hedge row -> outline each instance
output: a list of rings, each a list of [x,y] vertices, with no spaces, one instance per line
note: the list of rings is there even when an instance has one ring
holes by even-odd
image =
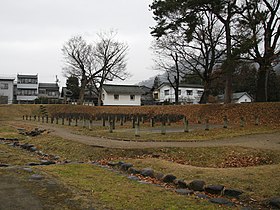
[[[141,106],[137,107],[127,106],[108,106],[98,107],[71,105],[47,105],[46,107],[50,116],[54,116],[72,114],[76,116],[79,115],[89,115],[93,117],[108,114],[118,115],[122,114],[127,115],[144,115],[150,117],[154,117],[160,115],[185,115],[190,122],[195,123],[209,119],[209,122],[215,124],[219,124],[223,123],[223,118],[226,116],[230,124],[239,124],[241,116],[245,119],[246,123],[254,123],[257,116],[259,119],[259,124],[280,125],[280,103],[247,103],[245,104],[218,104],[196,105],[181,105],[159,106]]]

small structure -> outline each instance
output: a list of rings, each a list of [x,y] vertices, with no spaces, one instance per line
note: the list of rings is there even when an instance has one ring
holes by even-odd
[[[0,104],[12,104],[13,102],[13,96],[14,82],[14,78],[2,77],[0,77]]]
[[[39,83],[39,92],[38,97],[53,99],[58,99],[60,95],[59,91],[59,87],[57,83]]]
[[[235,103],[249,103],[253,102],[253,98],[246,92],[235,92],[237,93],[233,93],[232,96],[232,102]],[[224,100],[224,95],[218,95],[217,97],[219,102],[223,102]]]
[[[179,85],[179,102],[181,103],[198,104],[202,95],[204,91],[204,89],[202,85],[194,84],[183,84],[183,83]],[[153,91],[154,100],[158,102],[159,103],[165,103],[163,102],[174,103],[175,101],[175,92],[174,88],[168,83],[166,82],[161,84],[158,88]]]
[[[103,105],[112,105],[131,106],[140,106],[141,104],[141,95],[145,93],[144,92],[139,86],[135,85],[109,85],[107,84],[102,86],[102,97]]]
[[[18,102],[19,103],[34,103],[34,101],[37,97],[38,99],[38,75],[22,75],[18,74],[17,77],[17,88],[16,99]]]

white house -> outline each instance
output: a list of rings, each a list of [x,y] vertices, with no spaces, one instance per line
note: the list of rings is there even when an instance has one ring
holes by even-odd
[[[198,104],[203,93],[204,89],[202,85],[188,84],[180,84],[179,87],[179,102],[184,103]],[[162,83],[153,93],[155,102],[156,101],[162,103],[166,101],[172,103],[176,102],[175,101],[175,91],[173,87],[168,83]]]
[[[1,77],[0,80],[0,104],[12,104],[13,102],[13,97],[14,79],[12,78],[7,78]]]
[[[38,92],[38,97],[54,99],[58,99],[60,95],[59,91],[59,87],[57,83],[39,83]]]
[[[253,98],[246,92],[236,92],[238,93],[233,93],[232,95],[232,99],[233,103],[249,103],[253,102]],[[224,95],[219,95],[218,98],[219,101],[223,102],[224,100]]]
[[[144,92],[139,86],[133,85],[111,85],[105,84],[107,85],[103,85],[102,92],[102,97],[103,105],[112,105],[131,106],[140,106],[141,104],[141,96]]]
[[[18,73],[17,78],[17,89],[16,98],[19,104],[20,103],[33,103],[36,98],[38,98],[38,75],[19,75]]]

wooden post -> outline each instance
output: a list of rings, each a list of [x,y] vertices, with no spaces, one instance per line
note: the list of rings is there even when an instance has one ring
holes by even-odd
[[[68,126],[71,126],[71,122],[72,120],[70,116],[68,119]]]
[[[26,114],[25,119],[28,120],[28,115],[27,116]]]
[[[240,127],[244,127],[245,121],[243,116],[241,116],[240,119]]]
[[[46,116],[46,123],[48,123],[48,116]]]
[[[56,117],[56,124],[58,124],[59,119],[60,118]]]
[[[113,133],[113,121],[111,119],[109,122],[109,133]]]
[[[255,116],[255,125],[258,126],[259,124],[259,118],[256,114]]]
[[[189,124],[187,119],[184,115],[183,121],[184,125],[184,132],[189,132],[189,125],[188,127]]]
[[[36,115],[34,115],[34,121],[36,121]]]
[[[40,122],[40,115],[38,115],[38,122]]]
[[[30,114],[29,118],[30,122],[32,120],[32,116]]]
[[[106,121],[104,116],[102,116],[102,126],[105,127],[106,125]]]
[[[75,126],[78,126],[78,118],[76,116],[75,121]]]
[[[125,117],[121,116],[120,121],[120,125],[123,126],[124,124],[124,118]]]
[[[64,125],[64,117],[62,117],[62,125]]]
[[[44,123],[44,116],[42,116],[42,123]]]
[[[113,125],[111,126],[113,126],[113,130],[115,130],[116,117],[114,115],[112,121]]]
[[[25,115],[23,115],[23,120],[25,120]]]
[[[135,130],[135,137],[140,137],[140,132],[139,134],[140,130],[140,124],[136,123]]]
[[[83,118],[83,128],[87,127],[86,126],[86,120],[84,116]]]
[[[228,126],[228,121],[227,116],[224,116],[223,121],[223,128],[227,128]]]
[[[55,123],[54,122],[54,117],[51,117],[51,124]]]
[[[205,123],[205,130],[208,131],[209,131],[209,120],[210,119],[206,118]]]
[[[161,134],[164,135],[166,134],[166,128],[165,121],[162,121],[161,124]]]
[[[135,118],[133,116],[132,121],[132,128],[135,128]]]
[[[153,116],[150,120],[150,126],[153,127],[154,127],[154,118]]]
[[[92,118],[90,118],[89,121],[89,130],[92,130]]]

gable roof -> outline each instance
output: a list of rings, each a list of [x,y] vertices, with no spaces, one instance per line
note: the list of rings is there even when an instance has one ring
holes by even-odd
[[[59,88],[58,84],[56,83],[39,83],[39,89],[47,89],[58,90]]]
[[[194,84],[180,83],[179,85],[179,89],[180,87],[183,88],[202,88],[203,90],[204,86],[199,84]],[[158,88],[158,89],[164,85],[171,86],[170,83],[166,82],[164,82],[160,84]]]
[[[103,85],[103,88],[107,93],[112,94],[125,94],[129,95],[131,94],[136,95],[140,95],[144,94],[144,91],[139,87],[141,86],[133,85],[113,85],[105,84],[107,85]]]
[[[250,98],[251,98],[252,101],[254,99],[246,92],[236,92],[238,93],[233,93],[232,96],[232,100],[236,101],[240,99],[242,96],[246,95]],[[224,94],[220,95],[218,95],[218,99],[223,100],[224,100]]]

